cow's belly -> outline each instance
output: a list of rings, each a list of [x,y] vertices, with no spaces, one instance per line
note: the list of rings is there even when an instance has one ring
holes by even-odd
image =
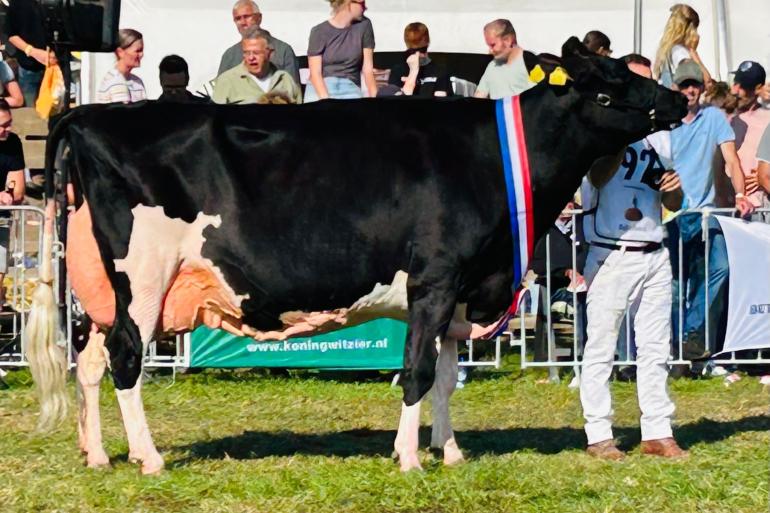
[[[202,324],[214,329],[223,329],[234,334],[249,336],[259,340],[271,340],[331,331],[346,326],[356,325],[377,318],[387,317],[405,320],[407,315],[406,273],[398,270],[390,284],[376,284],[371,292],[357,300],[354,304],[327,311],[308,312],[292,311],[281,314],[282,329],[270,331],[257,330],[243,323],[239,298],[207,259],[201,258],[202,226],[193,230],[197,243],[194,251],[187,251],[167,290],[163,290],[162,309],[156,326],[164,333],[177,333],[189,331]],[[104,267],[92,229],[90,210],[85,202],[70,218],[66,258],[72,286],[85,311],[97,325],[106,328],[113,326],[116,309],[115,294]],[[129,274],[129,279],[138,283],[137,276],[147,275],[147,260],[132,263],[131,254],[143,254],[150,244],[156,245],[164,233],[154,233],[168,222],[183,223],[179,220],[163,219],[162,208],[151,209],[141,208],[135,212],[135,220],[128,257],[116,262],[116,270]],[[144,295],[132,282],[132,292],[136,300]],[[150,268],[160,267],[161,262],[151,262]],[[166,226],[165,234],[176,231]]]

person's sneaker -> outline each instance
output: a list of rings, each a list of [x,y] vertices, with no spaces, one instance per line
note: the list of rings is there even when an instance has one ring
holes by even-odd
[[[585,452],[589,455],[600,459],[617,461],[622,460],[625,456],[625,454],[617,448],[614,439],[610,439],[588,445]]]
[[[680,448],[673,437],[662,438],[662,439],[642,441],[640,446],[642,454],[659,456],[664,458],[681,459],[689,457],[689,452]]]

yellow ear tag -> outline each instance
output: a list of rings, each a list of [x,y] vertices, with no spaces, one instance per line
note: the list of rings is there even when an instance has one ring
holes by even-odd
[[[545,73],[538,63],[531,71],[529,75],[529,80],[534,83],[538,83],[542,81],[545,77]]]
[[[566,82],[571,79],[566,72],[562,67],[558,66],[551,73],[549,76],[549,84],[553,85],[562,86],[566,85]]]

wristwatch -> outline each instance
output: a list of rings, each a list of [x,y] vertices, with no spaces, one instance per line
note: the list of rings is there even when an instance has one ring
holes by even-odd
[[[736,193],[735,195],[735,199],[737,200],[745,197],[744,193]]]

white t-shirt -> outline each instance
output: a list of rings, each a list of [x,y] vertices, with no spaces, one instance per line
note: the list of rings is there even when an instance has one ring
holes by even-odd
[[[128,77],[123,76],[116,68],[112,68],[107,74],[102,81],[97,91],[96,98],[96,103],[114,103],[118,102],[127,103],[133,103],[146,99],[146,91],[142,80],[136,75],[129,73]]]
[[[637,246],[662,242],[664,235],[661,219],[661,194],[659,190],[660,178],[663,172],[672,168],[670,134],[666,131],[653,134],[628,146],[621,165],[610,180],[598,190],[585,177],[581,190],[584,209],[584,233],[587,241],[616,245]]]
[[[248,74],[255,82],[262,91],[266,93],[270,91],[270,88],[274,74],[274,72],[270,72],[265,78],[261,79],[254,75],[250,73]]]

